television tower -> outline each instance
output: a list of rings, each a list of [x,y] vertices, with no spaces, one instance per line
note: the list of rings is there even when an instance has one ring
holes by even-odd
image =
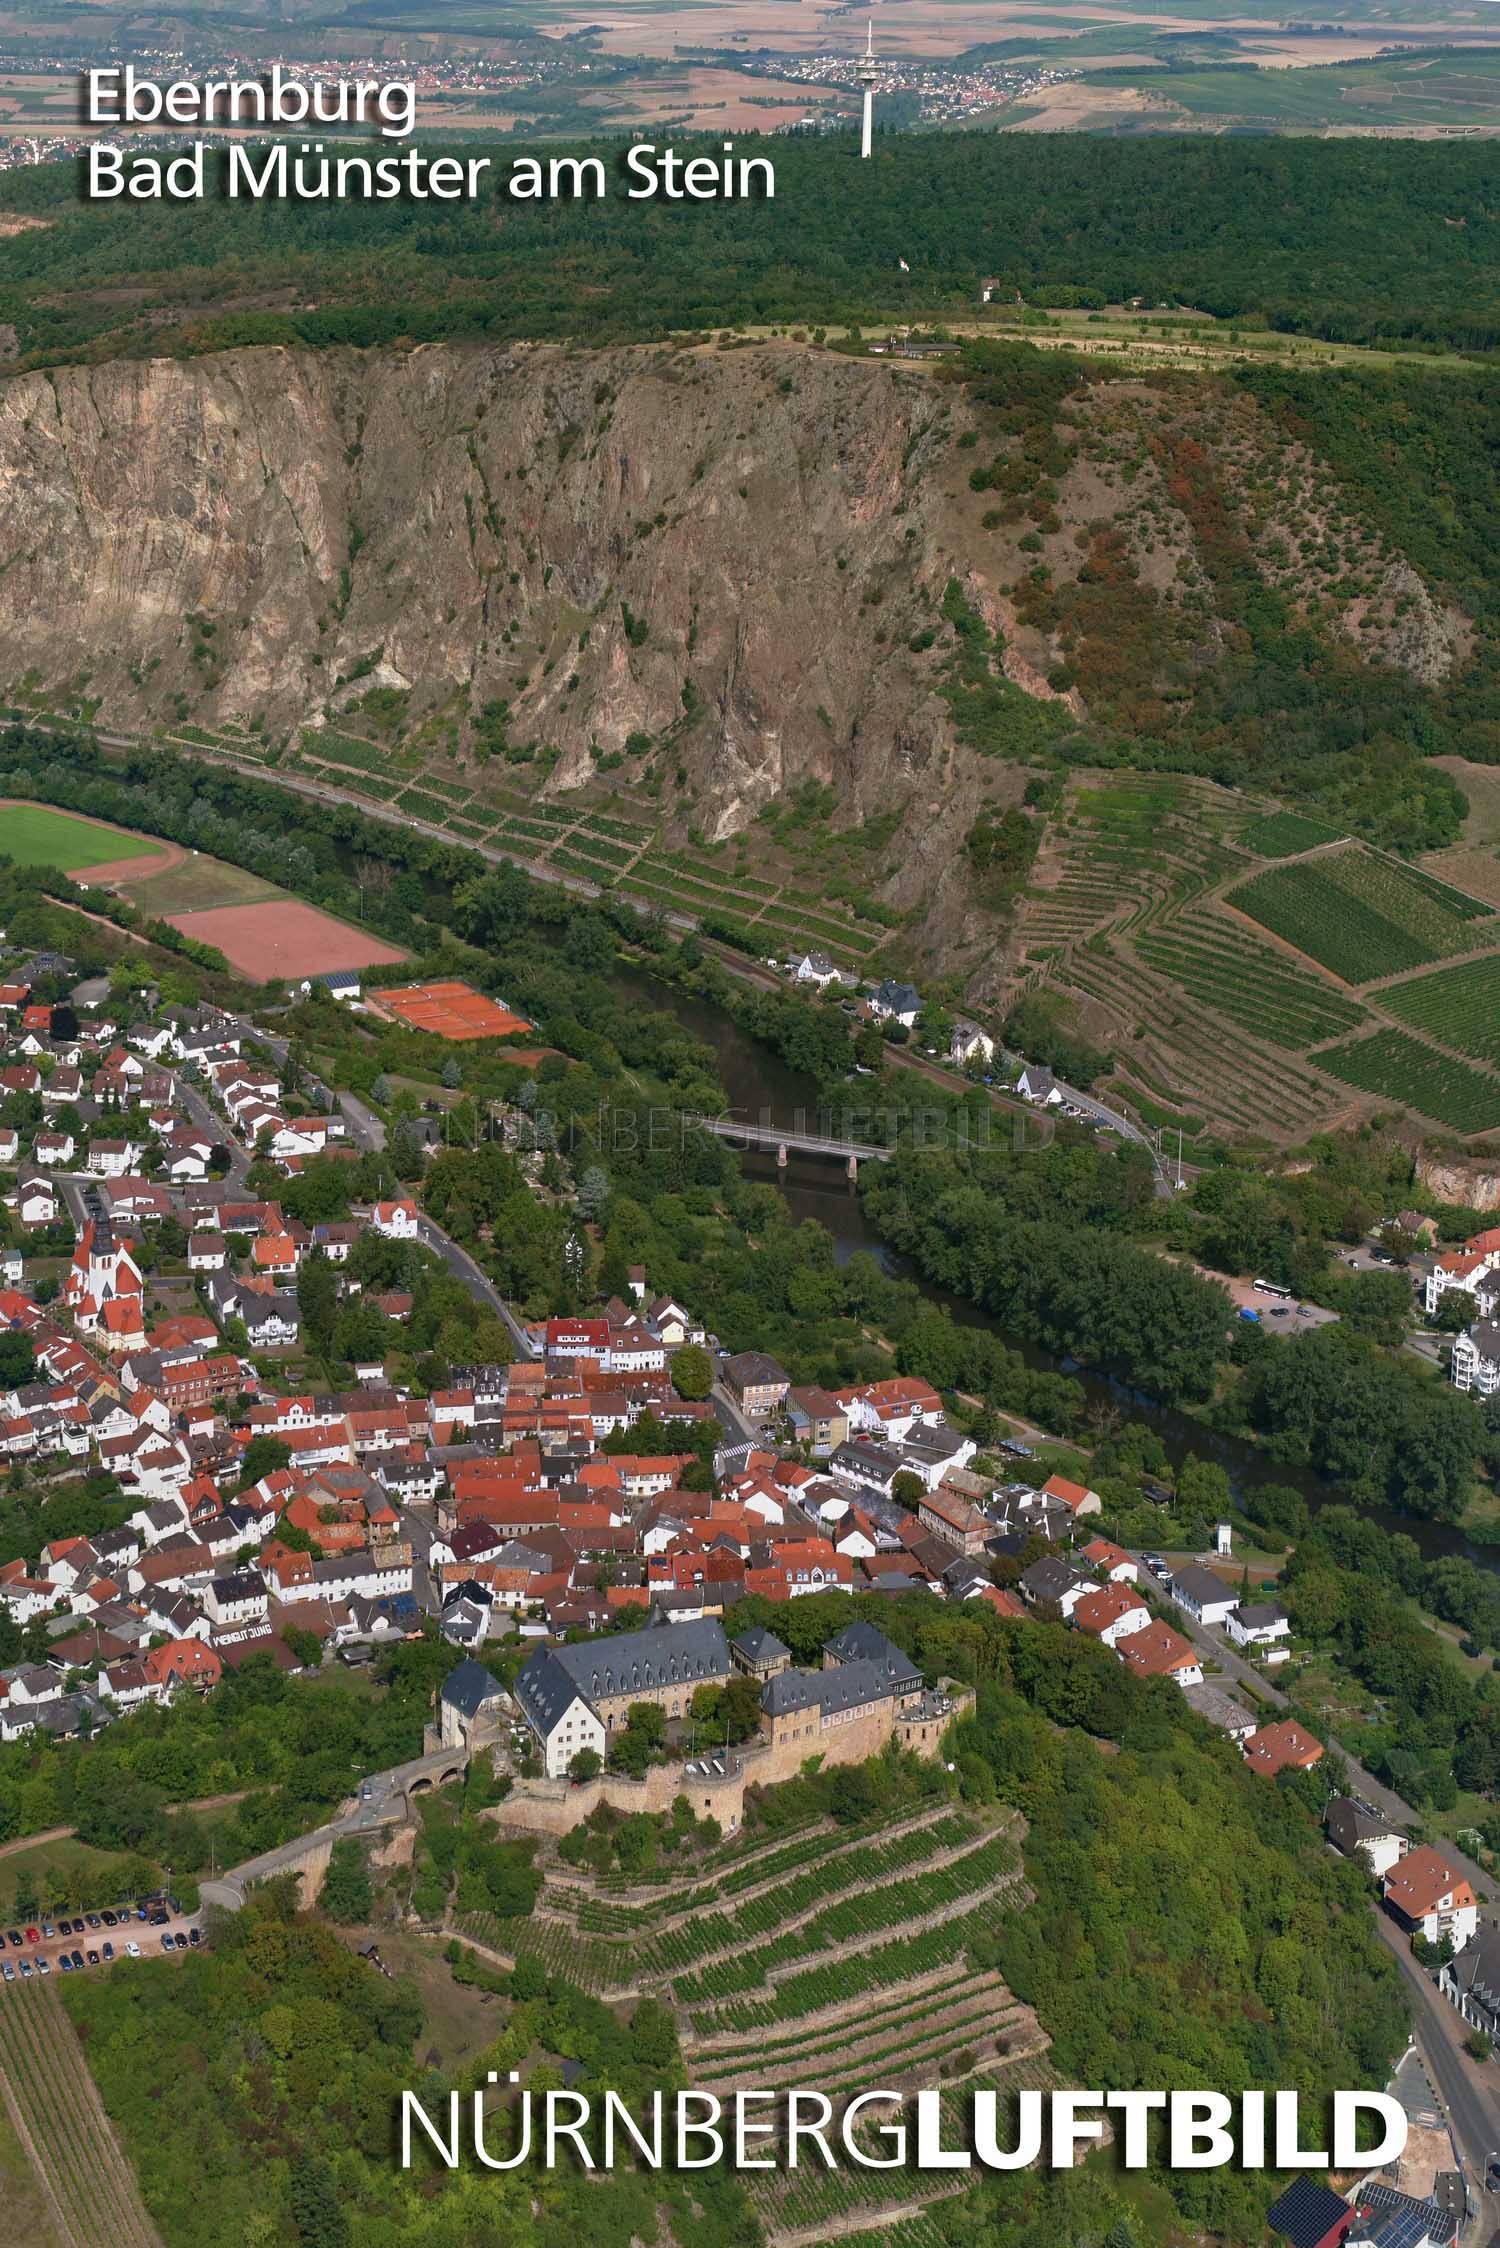
[[[867,26],[867,49],[858,66],[857,77],[863,88],[863,104],[861,158],[870,159],[872,152],[873,114],[873,94],[878,72],[873,56],[873,19],[869,19]]]

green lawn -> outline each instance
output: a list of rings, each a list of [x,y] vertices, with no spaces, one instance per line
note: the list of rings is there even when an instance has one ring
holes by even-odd
[[[66,871],[159,853],[161,846],[150,839],[132,836],[73,814],[38,805],[7,803],[0,807],[0,854],[21,865],[48,865]]]
[[[107,1851],[69,1837],[47,1842],[38,1842],[0,1857],[0,1921],[9,1926],[17,1917],[15,1898],[28,1880],[38,1894],[38,1910],[44,1912],[74,1904],[85,1910],[113,1902],[124,1893],[126,1869],[138,1863],[131,1853]]]

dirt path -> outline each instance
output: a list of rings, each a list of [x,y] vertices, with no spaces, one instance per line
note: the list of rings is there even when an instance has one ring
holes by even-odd
[[[131,858],[102,862],[93,866],[76,870],[72,878],[81,884],[96,887],[114,887],[124,882],[151,878],[172,870],[187,859],[188,853],[184,847],[166,839],[150,838],[159,842],[161,855],[153,859]]]

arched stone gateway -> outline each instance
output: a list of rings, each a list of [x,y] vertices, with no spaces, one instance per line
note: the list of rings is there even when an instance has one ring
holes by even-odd
[[[373,1840],[414,1821],[413,1800],[465,1774],[469,1760],[466,1746],[440,1748],[362,1782],[354,1805],[336,1819],[199,1885],[204,1905],[228,1911],[240,1911],[251,1888],[280,1875],[294,1872],[300,1879],[304,1906],[314,1903],[334,1841],[345,1838]]]

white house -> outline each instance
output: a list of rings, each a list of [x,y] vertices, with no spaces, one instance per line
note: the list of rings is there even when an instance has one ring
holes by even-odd
[[[949,1060],[957,1066],[966,1067],[976,1064],[987,1066],[994,1060],[995,1042],[992,1036],[976,1025],[962,1020],[955,1025],[949,1044]]]
[[[87,1160],[87,1169],[94,1175],[110,1178],[120,1178],[132,1173],[140,1163],[142,1150],[127,1140],[99,1140],[91,1143]]]
[[[256,1572],[247,1570],[211,1580],[203,1592],[203,1610],[215,1625],[222,1625],[264,1620],[268,1606],[268,1594],[263,1578]]]
[[[1500,1298],[1500,1279],[1496,1272],[1496,1259],[1491,1252],[1466,1249],[1442,1254],[1418,1265],[1417,1274],[1423,1289],[1424,1308],[1429,1316],[1435,1314],[1444,1296],[1451,1290],[1460,1290],[1472,1296],[1481,1315],[1488,1316]]]
[[[1228,1638],[1238,1648],[1262,1650],[1270,1662],[1284,1661],[1289,1651],[1290,1620],[1277,1602],[1260,1602],[1241,1605],[1226,1618],[1224,1627]]]
[[[1210,1570],[1197,1565],[1190,1565],[1176,1574],[1172,1597],[1181,1608],[1199,1622],[1206,1625],[1224,1625],[1239,1605],[1239,1596]]]
[[[1151,1621],[1150,1611],[1138,1592],[1121,1585],[1107,1585],[1094,1589],[1072,1604],[1071,1619],[1073,1626],[1114,1649],[1120,1640],[1148,1626]]]
[[[1434,1944],[1447,1935],[1458,1950],[1474,1936],[1478,1925],[1478,1906],[1470,1883],[1435,1848],[1424,1846],[1406,1853],[1383,1877],[1382,1892],[1386,1903],[1401,1923]]]
[[[888,977],[876,989],[869,999],[870,1012],[879,1020],[895,1020],[908,1029],[914,1026],[921,1011],[921,996],[914,986]]]
[[[28,1226],[50,1224],[56,1220],[59,1205],[56,1192],[50,1180],[39,1174],[34,1174],[19,1181],[18,1202],[18,1214],[22,1223]]]
[[[1056,1106],[1062,1103],[1063,1097],[1051,1070],[1040,1065],[1028,1063],[1024,1065],[1016,1081],[1016,1090],[1027,1100],[1037,1105]]]
[[[840,970],[822,951],[809,951],[793,959],[789,964],[792,977],[800,983],[815,985],[821,992],[828,984],[841,981]]]
[[[608,1744],[605,1723],[597,1710],[580,1691],[566,1669],[549,1651],[542,1650],[531,1658],[517,1678],[514,1691],[516,1699],[540,1747],[545,1771],[549,1777],[564,1777],[574,1756],[587,1749],[602,1757]]]
[[[1381,1880],[1409,1852],[1409,1841],[1394,1820],[1360,1798],[1340,1796],[1330,1800],[1325,1811],[1325,1825],[1329,1838],[1345,1857],[1360,1856],[1375,1877]]]
[[[1485,1321],[1477,1323],[1456,1338],[1453,1345],[1451,1364],[1451,1379],[1459,1390],[1487,1397],[1500,1388],[1500,1325]]]
[[[415,1204],[407,1198],[389,1201],[379,1201],[374,1204],[371,1214],[371,1223],[377,1231],[390,1238],[405,1240],[416,1239],[418,1231],[418,1214]]]

